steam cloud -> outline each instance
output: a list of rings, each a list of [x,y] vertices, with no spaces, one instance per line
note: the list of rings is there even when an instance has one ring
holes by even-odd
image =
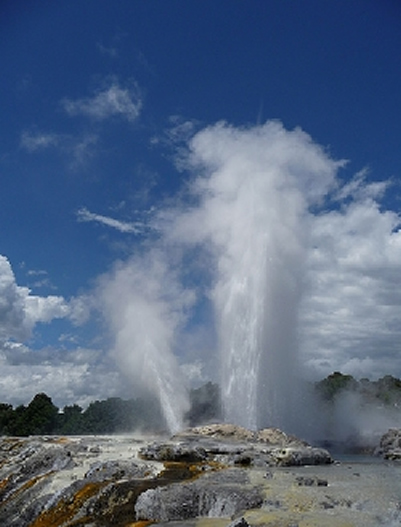
[[[374,200],[385,191],[385,184],[364,184],[363,173],[341,188],[336,177],[337,171],[346,163],[335,161],[302,130],[286,131],[279,122],[268,122],[263,126],[236,128],[220,123],[200,131],[189,142],[177,163],[192,175],[187,187],[187,193],[181,201],[159,210],[153,218],[153,237],[144,243],[140,253],[103,278],[101,286],[104,313],[114,336],[114,355],[136,384],[143,384],[155,392],[161,401],[169,429],[175,431],[183,425],[183,416],[188,406],[186,386],[178,365],[178,350],[182,349],[182,341],[194,325],[201,309],[211,312],[213,321],[207,330],[215,336],[214,353],[218,358],[224,419],[252,428],[269,425],[293,429],[297,421],[299,395],[297,382],[300,366],[300,352],[314,365],[313,349],[305,350],[305,344],[314,343],[312,319],[329,290],[320,279],[328,280],[329,264],[321,274],[318,263],[331,258],[322,236],[327,220],[333,216],[340,225],[355,217],[356,202],[364,211],[379,212]],[[321,207],[329,195],[346,203],[341,210],[326,212]],[[333,313],[323,309],[317,335],[324,334],[326,322]],[[398,217],[387,218],[386,241],[394,232]],[[339,300],[333,290],[332,301]]]

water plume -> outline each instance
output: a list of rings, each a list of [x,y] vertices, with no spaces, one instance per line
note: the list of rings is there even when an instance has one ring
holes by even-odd
[[[185,380],[181,374],[177,359],[172,351],[175,338],[186,308],[192,301],[191,294],[182,290],[176,281],[174,275],[165,264],[163,253],[154,249],[143,255],[134,257],[127,262],[116,265],[112,273],[103,277],[99,287],[104,315],[109,322],[113,339],[113,354],[122,371],[133,383],[133,387],[158,397],[168,430],[173,433],[183,428],[185,414],[189,408],[188,388]]]
[[[298,371],[298,313],[302,296],[306,255],[309,245],[310,209],[319,205],[335,183],[335,175],[340,163],[335,162],[301,130],[288,131],[278,122],[272,121],[260,126],[239,129],[220,122],[201,131],[190,140],[184,153],[180,150],[179,168],[188,170],[187,192],[177,205],[159,209],[153,220],[153,228],[158,236],[151,249],[119,268],[103,288],[103,300],[115,334],[115,353],[123,367],[152,386],[160,399],[169,428],[174,431],[183,425],[183,416],[188,403],[176,356],[180,337],[188,320],[188,306],[193,306],[192,316],[196,318],[196,302],[208,305],[213,314],[210,332],[217,335],[215,350],[218,360],[224,420],[254,429],[270,425],[292,430],[299,414],[297,385]]]
[[[196,242],[208,248],[213,272],[210,294],[215,316],[220,362],[220,379],[224,419],[253,429],[268,425],[272,426],[291,427],[296,419],[297,411],[298,342],[297,335],[298,312],[303,289],[305,257],[309,241],[309,208],[318,204],[333,185],[338,164],[332,161],[319,146],[312,142],[309,136],[300,130],[288,132],[278,122],[270,122],[262,126],[240,129],[221,124],[205,129],[194,137],[190,145],[189,164],[197,175],[192,184],[191,190],[198,203],[176,220],[176,235],[186,241]]]

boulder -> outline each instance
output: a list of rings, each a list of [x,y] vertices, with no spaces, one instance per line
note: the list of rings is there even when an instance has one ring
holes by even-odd
[[[192,437],[209,437],[222,440],[247,441],[255,440],[257,435],[256,432],[252,431],[240,426],[226,423],[218,423],[214,424],[211,424],[190,428],[175,435],[172,439],[176,439]]]
[[[321,448],[311,447],[288,447],[281,449],[275,449],[270,452],[271,459],[270,464],[281,466],[287,466],[320,465],[330,464],[334,461],[327,450]]]
[[[293,435],[289,435],[277,428],[268,428],[260,430],[256,434],[256,441],[262,443],[272,445],[278,445],[282,447],[289,446],[311,446],[305,441],[300,439]]]
[[[332,459],[328,451],[322,448],[316,448],[311,446],[306,442],[275,428],[268,428],[257,432],[251,431],[239,426],[230,424],[212,424],[203,426],[191,428],[174,436],[171,441],[153,444],[141,449],[140,454],[143,459],[162,461],[210,462],[215,462],[228,466],[251,466],[256,467],[314,465],[331,463]]]
[[[185,520],[198,517],[224,517],[231,518],[246,510],[258,508],[263,504],[263,495],[260,487],[250,485],[245,471],[237,469],[228,469],[222,472],[210,473],[197,480],[185,483],[178,483],[167,486],[148,490],[140,495],[135,506],[137,520],[162,522],[169,521]]]
[[[160,443],[154,442],[139,449],[139,454],[143,459],[159,461],[161,462],[168,461],[192,463],[205,461],[207,456],[205,449],[203,447],[192,442],[188,443],[162,442]]]
[[[375,454],[384,457],[385,459],[396,460],[401,459],[401,429],[389,429],[380,439],[379,447],[375,450]]]

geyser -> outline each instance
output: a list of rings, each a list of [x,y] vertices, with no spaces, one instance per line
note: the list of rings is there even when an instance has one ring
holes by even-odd
[[[168,430],[173,433],[183,428],[185,414],[189,408],[188,392],[186,382],[180,372],[177,360],[172,351],[177,330],[182,320],[186,305],[191,303],[191,293],[183,290],[177,286],[174,273],[168,269],[163,252],[154,249],[131,258],[128,262],[117,264],[112,273],[102,277],[100,287],[102,307],[111,327],[114,340],[113,354],[122,371],[134,384],[135,389],[154,395],[159,399]]]
[[[202,130],[193,137],[179,163],[192,173],[186,202],[157,212],[152,222],[158,237],[151,242],[153,249],[145,253],[139,266],[137,257],[124,265],[109,281],[104,300],[112,293],[121,306],[113,313],[115,301],[109,301],[108,316],[112,321],[116,338],[115,349],[120,361],[136,380],[143,379],[143,372],[160,398],[168,425],[174,431],[181,426],[188,400],[174,354],[188,318],[188,308],[199,302],[209,302],[213,315],[219,366],[224,420],[254,429],[270,425],[292,430],[296,417],[298,357],[297,350],[298,311],[303,291],[304,268],[309,239],[310,208],[317,206],[335,182],[335,175],[340,163],[335,162],[301,130],[286,131],[279,122],[268,122],[263,126],[236,128],[220,123]],[[196,262],[190,260],[195,251],[197,255]]]
[[[255,429],[265,426],[294,427],[298,413],[297,375],[298,371],[297,336],[298,312],[302,293],[305,259],[309,241],[309,208],[317,205],[333,184],[338,164],[329,159],[322,149],[311,141],[310,137],[299,129],[288,133],[278,122],[269,122],[263,126],[246,129],[237,129],[221,124],[206,129],[195,136],[190,145],[190,163],[197,176],[192,186],[192,193],[197,199],[197,205],[180,219],[180,237],[207,247],[211,260],[210,266],[214,270],[210,294],[214,310],[220,360],[220,382],[224,420]]]

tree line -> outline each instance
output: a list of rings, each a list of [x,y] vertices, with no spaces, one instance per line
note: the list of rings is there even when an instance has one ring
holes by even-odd
[[[157,400],[139,398],[126,400],[116,397],[109,398],[105,400],[92,402],[85,410],[77,404],[65,406],[61,412],[46,393],[38,393],[27,406],[21,405],[15,408],[11,404],[0,403],[0,435],[7,436],[52,435],[81,435],[127,433],[137,430],[145,432],[159,432],[164,431],[162,412]],[[210,382],[199,388],[190,391],[190,409],[186,417],[187,422],[192,426],[201,422],[205,422],[219,417],[219,401],[218,386]]]
[[[137,430],[145,432],[159,432],[164,431],[162,412],[157,400],[139,398],[127,400],[115,397],[104,400],[91,402],[85,410],[77,404],[65,406],[61,412],[46,393],[38,393],[27,406],[21,405],[15,408],[11,404],[0,403],[0,435],[7,436],[51,435],[74,435],[128,433]],[[389,375],[375,381],[365,379],[357,380],[350,375],[335,372],[312,386],[318,398],[330,405],[344,393],[352,392],[359,395],[361,403],[367,405],[401,407],[401,380]],[[209,381],[208,383],[190,392],[190,409],[186,416],[186,420],[190,426],[218,420],[221,418],[219,386]]]
[[[401,407],[401,380],[391,375],[387,375],[374,382],[364,377],[358,381],[352,376],[337,371],[315,384],[315,390],[319,397],[324,401],[330,403],[335,402],[343,393],[354,393],[360,397],[361,404],[379,406],[384,406]]]

